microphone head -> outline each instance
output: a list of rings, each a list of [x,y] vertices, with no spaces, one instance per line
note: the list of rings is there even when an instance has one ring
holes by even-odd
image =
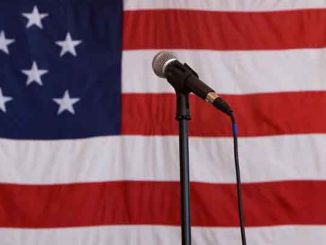
[[[168,64],[178,59],[171,53],[166,51],[162,51],[157,54],[156,54],[154,58],[153,57],[152,66],[153,70],[156,75],[162,78],[166,78],[165,74],[165,70]]]

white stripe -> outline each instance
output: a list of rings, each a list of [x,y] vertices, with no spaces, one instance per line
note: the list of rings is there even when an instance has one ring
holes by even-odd
[[[179,180],[178,138],[174,136],[158,136],[154,137],[132,136],[124,136],[122,137],[103,137],[80,140],[42,141],[28,141],[0,140],[0,182],[11,183],[41,184],[87,182],[122,180],[160,180],[173,181]],[[294,136],[284,136],[245,138],[240,138],[240,155],[243,181],[250,182],[305,179],[312,179],[317,180],[326,179],[326,167],[325,163],[326,155],[324,148],[326,144],[326,135],[296,135]],[[233,145],[230,138],[203,138],[195,137],[190,139],[190,157],[191,181],[234,183]]]
[[[303,49],[305,50],[272,51],[202,51],[204,50],[183,51],[179,50],[174,52],[180,61],[187,63],[197,71],[201,79],[211,86],[219,93],[235,94],[286,91],[299,91],[306,90],[310,91],[319,90],[326,90],[326,70],[324,66],[326,63],[326,49]],[[139,50],[141,51],[123,51],[122,80],[122,90],[126,93],[169,93],[173,92],[172,87],[163,79],[157,77],[153,72],[151,66],[152,59],[158,51],[153,50],[149,51]]]
[[[180,232],[180,228],[168,226],[104,226],[102,227],[72,228],[58,229],[40,229],[36,230],[28,229],[0,229],[1,244],[6,245],[34,245],[38,244],[43,245],[70,245],[74,244],[87,245],[146,245],[174,245],[181,244]],[[288,245],[292,244],[299,245],[319,245],[326,240],[326,226],[279,226],[277,227],[251,228],[247,228],[247,242],[251,245]],[[240,239],[239,228],[204,228],[192,227],[192,236],[193,244],[198,245],[209,245],[218,244],[237,245],[241,244]]]
[[[157,9],[191,9],[196,10],[219,11],[271,11],[284,10],[303,9],[326,8],[326,0],[124,0],[124,9],[127,10]]]

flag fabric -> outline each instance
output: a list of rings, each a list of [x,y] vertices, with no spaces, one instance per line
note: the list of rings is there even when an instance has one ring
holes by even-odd
[[[151,69],[152,58],[160,50],[172,50],[181,61],[186,62],[198,72],[201,79],[217,90],[234,109],[239,129],[239,144],[248,244],[299,245],[326,243],[326,136],[326,92],[326,52],[326,0],[246,0],[154,0],[2,0],[0,7],[0,244],[9,245],[72,245],[181,244],[178,138],[178,126],[175,120],[175,95],[170,85],[155,76]],[[235,186],[235,174],[230,120],[196,97],[191,96],[190,148],[191,202],[193,244],[240,244]]]

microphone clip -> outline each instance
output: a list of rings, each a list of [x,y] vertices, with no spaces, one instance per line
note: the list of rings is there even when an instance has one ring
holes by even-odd
[[[188,94],[191,92],[186,86],[186,82],[188,78],[194,76],[198,78],[199,77],[197,73],[187,64],[183,64],[177,61],[173,61],[175,62],[175,64],[167,67],[166,72],[165,74],[168,81],[174,89],[175,89],[176,93],[181,93]]]

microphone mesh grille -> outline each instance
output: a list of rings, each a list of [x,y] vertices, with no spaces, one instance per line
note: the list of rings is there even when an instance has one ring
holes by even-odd
[[[153,57],[152,66],[153,70],[156,75],[162,78],[165,78],[164,72],[166,64],[170,62],[168,61],[176,60],[176,58],[172,53],[164,51],[162,51],[157,54],[156,54],[154,58]]]

